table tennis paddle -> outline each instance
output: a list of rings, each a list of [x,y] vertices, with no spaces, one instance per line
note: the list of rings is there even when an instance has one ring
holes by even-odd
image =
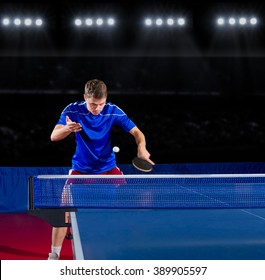
[[[135,157],[132,161],[133,166],[137,169],[144,172],[148,172],[152,171],[153,167],[152,164],[145,160],[138,157]]]

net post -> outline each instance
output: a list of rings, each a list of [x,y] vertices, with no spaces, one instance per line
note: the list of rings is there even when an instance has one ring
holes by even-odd
[[[34,210],[34,176],[29,176],[28,181],[28,210]]]
[[[30,215],[35,216],[42,219],[51,225],[55,227],[70,227],[71,223],[65,221],[65,216],[66,212],[75,212],[78,210],[74,209],[63,208],[55,209],[46,209],[36,208],[34,202],[34,181],[36,177],[37,176],[29,176],[28,181],[28,209],[27,213]]]

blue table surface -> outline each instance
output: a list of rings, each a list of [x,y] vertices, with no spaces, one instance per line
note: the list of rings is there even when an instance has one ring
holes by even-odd
[[[131,209],[80,209],[71,213],[74,253],[76,259],[97,260],[216,260],[265,260],[265,209],[253,209]]]

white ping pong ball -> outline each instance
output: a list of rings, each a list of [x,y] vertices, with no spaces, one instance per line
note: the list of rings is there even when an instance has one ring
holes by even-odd
[[[116,146],[114,146],[113,149],[114,152],[116,153],[120,151],[120,148]]]

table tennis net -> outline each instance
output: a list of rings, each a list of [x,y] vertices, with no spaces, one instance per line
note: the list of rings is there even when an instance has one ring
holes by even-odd
[[[31,177],[29,181],[30,205],[30,209],[43,208],[137,208],[171,208],[261,208],[265,207],[265,175],[259,174],[239,174],[235,175],[227,174],[223,174],[207,175],[200,174],[196,175],[105,175],[70,175],[43,175]]]

